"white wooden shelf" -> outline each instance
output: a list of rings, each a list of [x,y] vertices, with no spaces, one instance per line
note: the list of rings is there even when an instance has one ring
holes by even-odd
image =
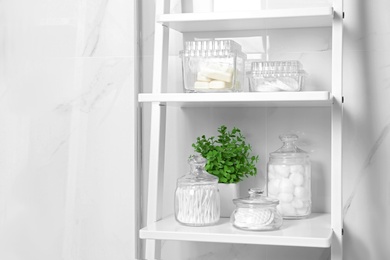
[[[234,228],[229,221],[229,218],[222,218],[219,223],[213,226],[203,227],[189,227],[181,225],[177,222],[173,216],[163,219],[140,230],[140,239],[168,240],[193,241],[228,243],[250,244],[269,245],[292,246],[313,247],[326,248],[331,246],[331,242],[332,234],[330,214],[324,214],[312,213],[309,218],[301,220],[285,220],[280,230],[272,231],[263,231],[259,232],[253,231],[244,231]]]
[[[147,220],[148,226],[140,230],[140,238],[145,240],[145,259],[160,259],[161,240],[170,240],[248,244],[285,246],[331,248],[331,260],[342,260],[343,256],[342,235],[343,231],[342,204],[342,93],[343,19],[343,0],[332,0],[332,6],[283,9],[267,9],[259,11],[215,13],[191,13],[169,14],[165,13],[169,8],[169,0],[156,1],[156,23],[154,37],[153,93],[140,93],[137,101],[151,103],[151,113],[148,191]],[[286,220],[280,230],[263,232],[242,231],[233,227],[227,219],[221,219],[217,225],[206,227],[186,227],[176,222],[173,216],[162,219],[162,202],[164,167],[165,138],[167,109],[165,105],[188,107],[329,107],[332,115],[331,136],[331,214],[312,214],[309,218],[301,220]],[[262,30],[273,29],[315,28],[318,27],[328,27],[332,33],[332,91],[273,92],[263,93],[246,92],[234,93],[166,93],[167,86],[169,39],[170,29],[189,34],[184,36],[192,37],[191,33],[205,32]]]
[[[332,106],[333,98],[330,92],[326,91],[303,91],[301,92],[249,92],[227,93],[147,93],[139,94],[138,99],[139,102],[159,102],[171,105],[185,107],[206,107],[219,107],[217,106],[225,107],[229,106],[236,107],[257,107],[266,106],[270,107],[275,106],[305,106]]]
[[[291,28],[327,27],[332,27],[333,11],[333,7],[318,7],[316,8],[305,8],[283,9],[269,9],[258,11],[245,12],[195,13],[163,14],[157,17],[157,22],[180,32],[221,31],[248,30],[268,29]]]

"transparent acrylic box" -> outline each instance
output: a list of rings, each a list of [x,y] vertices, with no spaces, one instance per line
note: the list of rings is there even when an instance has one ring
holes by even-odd
[[[245,64],[246,56],[241,50],[241,46],[237,43],[231,40],[199,40],[195,41],[189,41],[185,42],[185,49],[179,53],[182,60],[182,67],[184,92],[190,93],[193,92],[240,92],[244,83],[245,73]]]
[[[255,92],[262,92],[285,91],[301,91],[303,87],[304,83],[304,79],[306,74],[302,68],[302,64],[298,61],[264,61],[260,62],[252,62],[251,66],[251,70],[249,74],[249,85],[250,91]]]

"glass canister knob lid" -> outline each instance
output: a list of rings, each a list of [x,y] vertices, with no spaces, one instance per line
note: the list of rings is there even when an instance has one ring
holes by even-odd
[[[210,174],[204,170],[207,160],[201,156],[197,155],[193,155],[189,157],[188,162],[190,166],[190,170],[189,174],[183,176],[177,180],[178,185],[183,184],[217,184],[218,182],[218,177],[215,176]]]
[[[305,157],[309,154],[305,151],[296,146],[296,142],[299,138],[298,135],[291,133],[287,133],[289,134],[283,134],[279,136],[279,139],[283,142],[283,146],[281,147],[277,150],[269,154],[272,156],[276,156],[278,157],[281,156],[292,155],[296,156]]]
[[[275,205],[275,206],[279,204],[279,200],[271,198],[265,196],[264,193],[263,189],[257,188],[252,188],[248,190],[249,196],[247,197],[234,199],[233,202],[238,206],[242,205],[263,206],[268,206]]]
[[[295,134],[291,134],[293,133],[289,134],[283,134],[279,136],[280,140],[283,142],[293,142],[297,141],[299,137]]]
[[[250,188],[248,192],[250,196],[251,197],[253,198],[261,196],[265,193],[264,192],[262,189],[258,188]]]

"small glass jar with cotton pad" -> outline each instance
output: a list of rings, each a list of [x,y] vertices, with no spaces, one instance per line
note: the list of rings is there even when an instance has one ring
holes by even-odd
[[[251,231],[267,231],[279,229],[283,223],[283,219],[277,208],[279,201],[275,199],[270,198],[263,195],[263,190],[257,188],[253,188],[249,190],[249,197],[234,199],[233,201],[236,206],[236,208],[233,212],[230,220],[233,226],[239,229]]]
[[[241,50],[241,46],[237,43],[231,40],[197,40],[193,41],[186,41],[184,50],[179,53],[182,60],[182,67],[184,92],[188,93],[201,92],[237,92],[241,91],[244,84],[245,72],[245,64],[246,56]]]
[[[191,226],[206,226],[216,224],[220,218],[220,197],[218,187],[218,177],[212,175],[206,172],[204,168],[207,160],[200,156],[191,156],[188,161],[190,165],[190,170],[189,174],[183,176],[178,179],[175,194],[175,217],[178,222],[184,225]]]
[[[288,91],[292,92],[297,91],[301,91],[304,83],[304,79],[306,74],[302,68],[302,64],[296,60],[291,61],[271,61],[251,62],[251,70],[249,74],[249,85],[250,91],[255,92],[267,92]]]
[[[305,218],[311,214],[311,164],[310,159],[307,153],[296,146],[295,144],[298,139],[297,134],[284,134],[279,137],[283,144],[281,148],[270,154],[267,170],[267,177],[266,184],[268,197],[278,199],[279,201],[278,209],[281,213],[284,219],[298,219]]]

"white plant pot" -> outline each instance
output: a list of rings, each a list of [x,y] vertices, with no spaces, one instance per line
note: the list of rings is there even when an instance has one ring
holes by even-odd
[[[218,182],[218,187],[220,195],[221,204],[220,205],[220,216],[223,217],[230,217],[235,208],[235,206],[232,199],[239,198],[240,192],[238,183],[229,184],[219,183]]]

